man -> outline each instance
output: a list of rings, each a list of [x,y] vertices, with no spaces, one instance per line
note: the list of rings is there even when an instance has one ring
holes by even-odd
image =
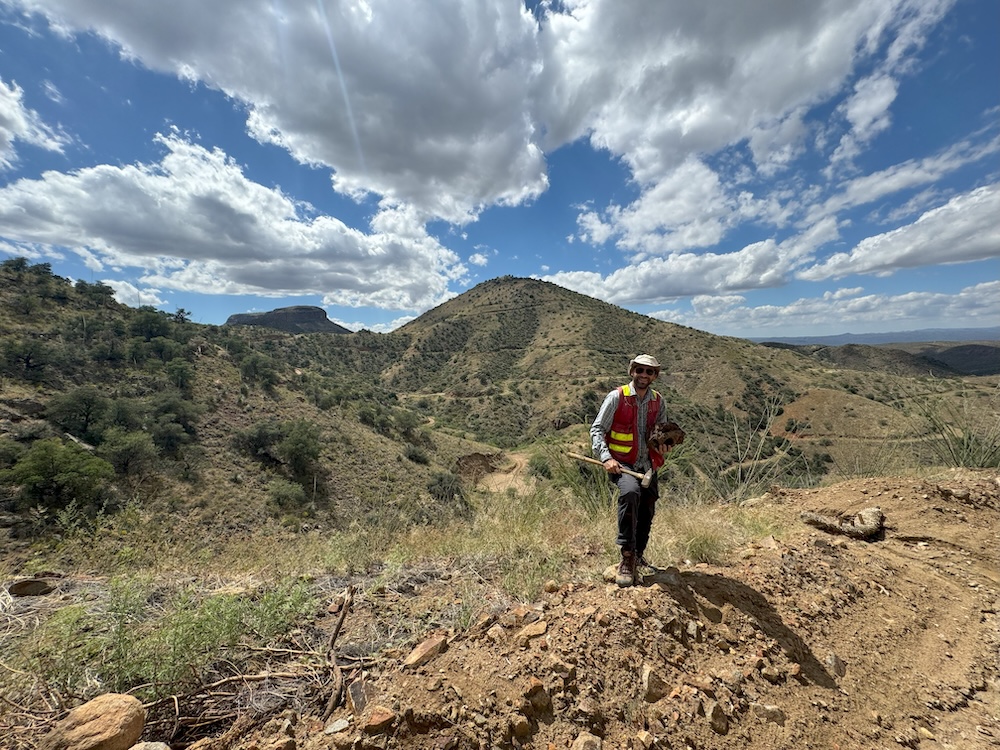
[[[635,584],[637,566],[650,567],[644,557],[658,497],[658,482],[655,472],[663,462],[662,456],[647,446],[648,435],[655,425],[669,423],[663,397],[650,387],[660,373],[660,363],[649,354],[640,354],[629,362],[630,383],[611,391],[606,397],[590,429],[593,453],[602,461],[611,481],[617,485],[619,494],[617,511],[618,527],[617,543],[621,549],[621,559],[616,578],[617,586],[626,587]],[[643,474],[651,469],[654,473],[648,488],[642,488],[640,479],[621,472],[623,467]]]

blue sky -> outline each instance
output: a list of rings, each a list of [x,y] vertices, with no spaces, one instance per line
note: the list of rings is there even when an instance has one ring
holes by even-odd
[[[843,0],[816,2],[721,0],[572,0],[532,3],[437,0],[432,4],[366,0],[130,0],[0,0],[0,255],[49,262],[58,275],[110,284],[122,303],[188,310],[195,321],[220,325],[232,313],[311,303],[348,328],[388,331],[483,281],[506,274],[540,278],[644,314],[726,336],[770,337],[1000,325],[1000,5],[994,0]]]

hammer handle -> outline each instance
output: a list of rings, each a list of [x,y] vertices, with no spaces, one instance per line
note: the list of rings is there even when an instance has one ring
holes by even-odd
[[[589,463],[603,466],[603,462],[599,460],[573,452],[567,452],[567,456]],[[627,469],[627,468],[622,467],[620,472],[630,475],[639,479],[644,479],[645,474]]]

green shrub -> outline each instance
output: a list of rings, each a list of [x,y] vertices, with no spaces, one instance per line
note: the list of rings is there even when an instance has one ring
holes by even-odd
[[[276,448],[278,456],[286,463],[293,478],[299,481],[304,481],[315,473],[321,447],[322,430],[319,426],[308,420],[296,420],[282,424],[281,428],[284,435]]]
[[[92,443],[99,442],[100,435],[97,427],[110,407],[110,401],[93,386],[84,386],[52,398],[45,410],[47,418],[72,435]]]
[[[249,594],[207,594],[189,586],[175,591],[155,590],[148,580],[130,576],[112,579],[106,599],[89,610],[86,605],[72,605],[56,611],[34,631],[31,638],[24,643],[16,663],[64,700],[74,697],[91,697],[99,691],[129,691],[149,701],[201,687],[207,669],[221,658],[223,648],[265,646],[315,608],[315,599],[302,581],[285,581]]]
[[[456,503],[465,504],[466,501],[463,489],[459,477],[450,472],[435,472],[428,485],[428,489],[433,498],[443,503]]]
[[[1000,421],[996,417],[996,400],[999,396],[993,396],[994,401],[985,408],[981,405],[970,405],[966,400],[958,403],[945,399],[918,398],[914,400],[917,410],[927,425],[924,435],[924,440],[934,454],[947,466],[979,469],[1000,469]]]
[[[0,483],[19,487],[22,500],[52,510],[64,508],[74,501],[83,508],[97,508],[106,497],[109,490],[109,484],[114,476],[114,468],[106,461],[93,455],[74,444],[64,444],[57,437],[37,441],[19,458],[12,468],[0,471]]]
[[[245,381],[261,385],[266,390],[276,385],[279,379],[276,365],[273,359],[266,355],[255,352],[246,357],[240,364],[240,374]]]
[[[429,464],[430,460],[429,457],[425,451],[419,447],[409,443],[407,443],[404,448],[404,457],[415,463],[425,465]]]
[[[306,492],[302,485],[279,477],[272,480],[268,485],[268,493],[270,501],[280,509],[293,509],[302,507],[306,502]]]
[[[141,477],[154,468],[158,457],[157,450],[152,438],[147,432],[127,432],[118,428],[111,428],[105,432],[103,444],[99,447],[99,456],[111,464],[119,475]]]
[[[553,475],[551,467],[548,460],[545,456],[536,453],[531,456],[528,463],[528,471],[530,475],[546,479],[551,479]]]
[[[279,426],[269,422],[258,422],[247,430],[239,431],[234,435],[232,440],[234,447],[257,459],[267,458],[276,459],[271,453],[272,447],[283,437],[283,433]]]
[[[612,486],[608,474],[602,467],[588,463],[583,463],[550,450],[545,455],[556,485],[567,489],[575,503],[592,519],[606,516],[611,508]]]

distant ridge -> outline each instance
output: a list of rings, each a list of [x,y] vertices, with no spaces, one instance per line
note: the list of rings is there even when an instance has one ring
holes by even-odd
[[[857,369],[878,370],[903,374],[923,369],[929,374],[939,377],[947,377],[954,374],[984,376],[1000,374],[1000,328],[981,328],[977,329],[929,329],[899,333],[863,334],[868,338],[891,337],[893,341],[880,341],[839,343],[851,335],[795,339],[761,340],[760,344],[767,347],[793,350],[814,358]],[[972,338],[950,338],[965,334]],[[913,336],[912,340],[898,337]],[[799,341],[810,343],[793,343]]]
[[[226,321],[226,326],[261,326],[292,333],[309,333],[322,332],[348,334],[349,330],[330,321],[323,309],[315,306],[291,306],[264,312],[233,314]]]
[[[975,341],[1000,341],[1000,326],[995,327],[943,329],[939,328],[877,333],[847,333],[825,336],[781,337],[754,337],[749,340],[759,343],[769,342],[802,345],[816,344],[830,346],[853,344],[879,345],[883,344],[904,343]]]

